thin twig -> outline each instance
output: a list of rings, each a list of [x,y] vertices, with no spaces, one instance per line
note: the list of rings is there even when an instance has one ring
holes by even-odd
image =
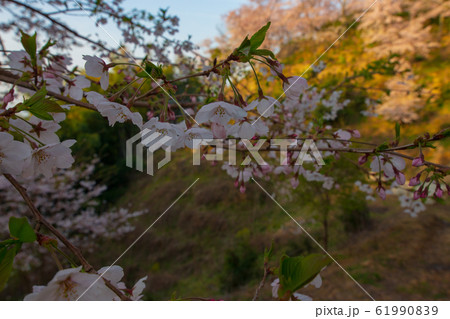
[[[270,274],[270,269],[267,262],[265,262],[264,265],[264,274],[262,279],[256,290],[254,295],[252,301],[256,301],[262,288],[264,287],[268,274]]]

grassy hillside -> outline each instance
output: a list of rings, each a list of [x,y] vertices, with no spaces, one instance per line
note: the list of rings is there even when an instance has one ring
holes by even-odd
[[[144,275],[148,275],[147,298],[155,300],[166,300],[172,297],[183,298],[198,297],[231,300],[250,300],[258,283],[262,279],[263,251],[273,241],[276,254],[275,263],[281,254],[295,255],[320,250],[312,241],[305,236],[285,213],[252,182],[244,195],[240,193],[233,187],[233,181],[218,167],[210,167],[204,162],[201,167],[192,167],[189,154],[175,154],[174,160],[153,177],[131,171],[135,176],[135,181],[118,203],[125,206],[131,203],[135,209],[149,208],[149,214],[136,221],[137,228],[134,234],[119,243],[104,243],[103,248],[90,257],[98,266],[110,263],[142,232],[153,223],[196,178],[200,178],[196,185],[165,214],[118,263],[128,270],[128,279],[132,281]],[[329,251],[376,299],[425,300],[441,300],[449,298],[446,283],[449,279],[450,256],[445,253],[450,243],[448,205],[434,205],[415,219],[402,212],[397,202],[389,201],[370,206],[371,226],[361,232],[346,234],[341,223],[337,218],[332,218]],[[323,273],[323,285],[321,289],[307,288],[302,291],[317,300],[342,300],[365,299],[364,293],[335,265],[330,265]],[[303,225],[317,240],[321,241],[320,223],[311,218],[313,212],[294,196],[283,205],[296,219],[308,221]],[[270,300],[270,278],[260,298]],[[270,191],[274,189],[273,183],[262,181],[263,185]]]

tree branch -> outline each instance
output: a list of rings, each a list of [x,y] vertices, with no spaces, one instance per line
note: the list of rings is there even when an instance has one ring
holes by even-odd
[[[4,69],[0,69],[0,81],[7,83],[13,84],[21,87],[35,91],[36,89],[34,86],[26,82],[20,81],[18,76],[11,73]],[[48,90],[47,95],[52,96],[62,101],[82,107],[88,109],[92,110],[97,111],[96,107],[91,104],[79,101],[69,97],[49,91]]]
[[[96,270],[89,263],[82,254],[80,249],[76,247],[61,233],[49,222],[45,218],[34,205],[32,201],[28,195],[25,188],[21,186],[13,176],[9,174],[3,174],[6,178],[14,187],[20,194],[29,208],[34,217],[38,223],[43,225],[53,234],[75,255],[82,265],[86,272],[97,274]],[[107,287],[113,291],[121,300],[131,300],[126,296],[116,287],[109,281],[102,277]]]

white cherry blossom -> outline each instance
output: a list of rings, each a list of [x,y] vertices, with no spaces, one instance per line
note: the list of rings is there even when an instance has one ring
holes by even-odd
[[[186,129],[186,125],[184,121],[179,124],[173,124],[165,122],[160,122],[158,118],[154,117],[144,124],[142,128],[144,129],[148,129],[155,132],[159,133],[163,136],[167,136],[171,138],[165,145],[170,146],[172,151],[176,150],[185,145],[184,140],[184,133]],[[153,141],[150,141],[150,144],[144,146],[150,146]]]
[[[288,78],[288,83],[284,83],[283,86],[284,91],[287,98],[298,99],[308,87],[307,81],[303,77],[297,76],[293,76]]]
[[[99,280],[99,275],[81,272],[81,265],[80,267],[61,270],[57,272],[51,281],[45,286],[33,286],[33,292],[24,298],[25,301],[74,301],[78,299],[82,301],[111,301],[116,299],[117,297],[113,291],[106,286],[103,280]]]
[[[238,120],[242,119],[247,116],[247,112],[243,109],[235,105],[222,101],[218,101],[203,106],[198,112],[195,119],[199,124],[209,122],[217,123],[225,126],[232,120]]]
[[[26,72],[31,72],[33,71],[31,65],[31,59],[28,53],[22,50],[20,51],[15,51],[11,52],[8,56],[9,60],[9,65],[13,70],[10,71],[15,74],[20,74],[21,72],[19,71]]]
[[[406,164],[403,158],[393,155],[384,155],[380,156],[374,156],[370,165],[371,170],[374,172],[378,172],[383,171],[385,176],[388,178],[392,178],[395,177],[398,184],[402,186],[405,182],[405,175],[401,171],[405,168]]]
[[[31,150],[30,146],[24,143],[14,140],[12,135],[4,132],[0,132],[0,174],[6,174],[19,175],[21,174],[26,161],[31,155]]]
[[[263,136],[268,134],[268,128],[263,121],[255,121],[251,123],[247,121],[240,121],[233,125],[228,129],[227,134],[244,139],[251,139],[256,135]]]
[[[190,129],[185,132],[182,138],[183,142],[184,145],[190,148],[194,148],[194,139],[212,139],[213,137],[213,133],[209,130],[202,128],[195,127]]]
[[[10,124],[32,136],[44,144],[53,144],[61,142],[59,138],[55,133],[62,127],[54,121],[48,121],[39,119],[35,116],[31,116],[27,121],[27,122],[22,119],[14,119],[10,120]],[[32,142],[36,143],[33,139]]]
[[[275,98],[268,96],[264,96],[263,98],[252,101],[248,106],[243,109],[247,111],[253,110],[256,108],[259,114],[264,117],[269,117],[273,115],[275,108],[275,106],[280,107],[281,105]]]
[[[87,100],[97,108],[101,115],[107,117],[110,126],[113,126],[116,122],[123,123],[128,120],[131,120],[133,124],[137,126],[141,129],[143,125],[142,123],[143,121],[142,116],[137,112],[132,112],[125,106],[118,103],[112,102],[107,99],[99,93],[91,91],[86,94]]]
[[[48,178],[52,176],[54,168],[70,168],[74,161],[72,156],[70,147],[77,141],[73,140],[67,140],[60,143],[51,144],[33,150],[31,157],[28,158],[23,171],[23,176],[26,177],[36,176],[41,174]]]
[[[89,80],[83,76],[77,76],[71,81],[66,81],[68,82],[68,86],[66,88],[65,94],[77,100],[81,100],[83,97],[83,89],[85,88],[89,88],[91,84]]]
[[[83,59],[86,60],[85,66],[86,74],[91,77],[100,78],[100,85],[103,90],[107,89],[109,85],[109,77],[108,68],[105,61],[95,56],[85,55],[84,54]]]

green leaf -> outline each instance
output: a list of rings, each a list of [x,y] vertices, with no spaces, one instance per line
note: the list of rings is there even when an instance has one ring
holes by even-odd
[[[50,39],[49,39],[45,45],[39,50],[39,55],[42,56],[43,56],[47,55],[48,51],[48,50],[50,47],[55,45],[56,43],[56,42]]]
[[[0,243],[0,249],[3,249],[4,248],[15,244],[18,243],[18,240],[14,239],[8,239],[6,240],[5,240],[1,242]]]
[[[250,47],[251,43],[249,39],[248,40],[248,36],[247,35],[243,41],[242,41],[240,45],[237,49],[239,51],[243,50],[248,47]]]
[[[162,65],[158,66],[149,61],[146,61],[144,70],[138,73],[137,74],[138,77],[143,78],[149,78],[151,77],[155,79],[159,79],[163,77],[164,76],[162,68]]]
[[[33,229],[28,222],[27,218],[25,217],[20,218],[12,217],[9,220],[9,228],[11,237],[18,239],[23,243],[28,242],[32,242],[36,240],[36,235]]]
[[[10,249],[4,248],[0,249],[0,291],[3,290],[3,289],[9,278],[12,270],[14,258],[16,254],[17,250],[15,247]]]
[[[264,254],[264,258],[265,262],[268,262],[270,259],[273,253],[273,242],[271,242],[270,248],[265,248]]]
[[[32,106],[44,100],[47,93],[47,91],[45,85],[44,85],[31,97],[23,102],[23,106],[24,105],[28,107],[34,107]]]
[[[396,135],[395,140],[397,144],[400,140],[400,124],[397,122],[395,125],[395,133]]]
[[[376,150],[377,151],[381,151],[385,150],[389,148],[389,146],[387,142],[384,142],[384,143],[377,147]]]
[[[273,52],[267,49],[259,49],[252,52],[256,55],[263,56],[269,56],[273,59],[277,59],[276,58]]]
[[[52,100],[48,99],[45,99],[37,103],[31,107],[31,110],[39,112],[40,112],[62,113],[66,111],[59,105],[59,104]]]
[[[31,97],[23,102],[20,106],[21,110],[28,110],[32,114],[37,117],[44,120],[53,120],[53,117],[49,113],[61,113],[65,111],[61,106],[54,101],[50,99],[45,99],[47,92],[45,85],[40,89]]]
[[[321,270],[331,262],[331,259],[327,256],[319,254],[310,254],[312,255],[293,257],[283,256],[280,263],[279,276],[280,277],[281,291],[280,296],[283,296],[287,292],[293,293],[310,282],[319,274]]]
[[[36,33],[32,36],[29,35],[21,31],[20,31],[22,35],[21,40],[21,42],[26,52],[30,55],[32,64],[36,66]]]
[[[267,24],[260,29],[250,38],[251,46],[252,51],[253,51],[259,48],[259,47],[264,41],[266,34],[266,33],[270,26],[271,22],[269,21]]]
[[[42,112],[31,109],[28,111],[33,115],[40,119],[44,120],[48,120],[49,121],[53,120],[53,117],[49,114],[46,112]]]

